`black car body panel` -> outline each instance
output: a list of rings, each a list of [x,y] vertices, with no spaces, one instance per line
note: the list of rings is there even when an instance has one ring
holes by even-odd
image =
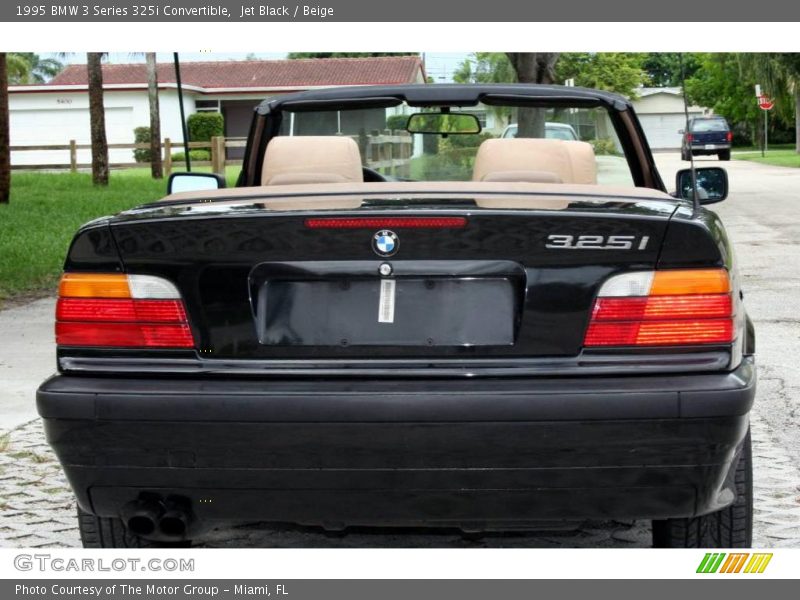
[[[748,358],[732,373],[670,377],[519,378],[472,381],[465,378],[410,382],[406,380],[286,380],[265,386],[258,381],[237,379],[208,380],[54,377],[39,390],[38,403],[49,440],[67,472],[83,510],[111,517],[141,494],[163,498],[178,496],[189,501],[200,524],[257,520],[297,522],[335,528],[348,525],[447,525],[465,528],[507,528],[546,519],[607,518],[663,518],[702,514],[721,508],[733,499],[728,470],[746,432],[756,384],[753,362]]]
[[[745,312],[732,248],[715,213],[667,195],[629,101],[612,94],[553,86],[413,86],[317,91],[266,101],[255,115],[239,186],[248,189],[164,200],[84,225],[74,237],[65,265],[65,273],[120,273],[159,277],[175,286],[185,309],[195,346],[181,349],[57,346],[58,374],[41,385],[36,398],[48,437],[85,512],[116,519],[135,501],[178,502],[192,517],[187,539],[213,524],[285,520],[337,529],[351,525],[448,525],[471,529],[503,529],[551,519],[692,517],[716,511],[734,502],[733,474],[747,431],[755,391],[754,332]],[[427,193],[390,181],[359,191],[357,206],[345,209],[271,209],[266,199],[293,195],[257,187],[264,150],[286,107],[389,105],[399,99],[422,105],[467,105],[499,99],[521,103],[556,102],[606,107],[620,137],[639,192],[616,193],[592,185],[562,193],[521,187],[493,193],[479,186]],[[733,342],[661,347],[583,347],[598,291],[609,278],[623,274],[677,269],[724,269],[730,282],[735,332]],[[386,257],[375,252],[375,227],[312,228],[308,220],[332,217],[347,219],[456,218],[464,225],[453,229],[397,229],[398,251]],[[379,286],[388,266],[399,291],[396,327],[377,328]],[[536,208],[488,208],[480,201],[494,194],[534,199]],[[553,237],[602,240],[584,248],[550,244]],[[610,235],[625,238],[623,246],[604,245]],[[318,193],[335,197],[335,185]]]

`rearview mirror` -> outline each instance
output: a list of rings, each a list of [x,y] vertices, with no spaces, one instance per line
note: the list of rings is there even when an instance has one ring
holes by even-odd
[[[480,133],[482,129],[479,120],[475,115],[464,113],[415,113],[410,116],[407,122],[406,129],[409,133],[416,134],[440,134],[444,135],[455,134],[476,134]]]
[[[225,178],[220,175],[212,173],[174,173],[169,177],[168,184],[168,194],[183,192],[200,191],[205,191],[226,188],[226,183]]]
[[[728,195],[728,177],[725,169],[718,167],[695,168],[699,204],[711,204],[725,200]],[[677,172],[676,179],[676,195],[681,198],[692,201],[694,197],[692,175],[692,169],[684,169]]]

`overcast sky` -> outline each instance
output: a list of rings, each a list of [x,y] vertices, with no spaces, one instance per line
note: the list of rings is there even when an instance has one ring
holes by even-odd
[[[452,81],[452,74],[470,54],[466,52],[454,53],[436,53],[424,53],[427,73],[438,83],[444,83]],[[203,53],[181,52],[180,57],[181,61],[187,61],[244,60],[248,53]],[[144,62],[143,56],[130,53],[109,53],[108,61],[115,64],[137,62]],[[61,58],[58,54],[45,54],[44,56],[53,57],[65,63],[86,63],[86,58],[84,53],[73,53]],[[253,52],[255,56],[262,59],[280,59],[286,57],[286,53],[265,53]],[[172,61],[172,53],[158,53],[158,62],[164,62]]]

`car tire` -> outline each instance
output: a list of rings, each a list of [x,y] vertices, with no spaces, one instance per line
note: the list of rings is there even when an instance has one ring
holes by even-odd
[[[718,154],[718,159],[721,161],[729,161],[730,159],[731,154],[730,150],[726,150],[728,151],[723,151],[719,153]]]
[[[733,504],[717,512],[693,518],[657,520],[653,522],[653,546],[657,548],[750,548],[752,543],[753,502],[752,454],[750,430],[748,430],[739,458],[735,473],[736,500]]]
[[[101,517],[86,512],[78,507],[78,522],[81,541],[84,548],[172,548],[189,547],[192,542],[163,543],[151,541],[140,537],[127,531],[121,519]]]
[[[681,152],[681,160],[685,161],[689,161],[690,159],[686,150],[682,149]]]

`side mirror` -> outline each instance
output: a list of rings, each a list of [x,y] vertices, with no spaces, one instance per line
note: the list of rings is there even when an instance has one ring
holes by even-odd
[[[684,129],[680,129],[676,132],[679,134],[683,135],[685,132],[685,130]]]
[[[702,167],[695,170],[699,203],[704,205],[723,201],[727,198],[729,187],[728,176],[725,169],[718,167]],[[693,200],[694,196],[693,190],[692,169],[684,169],[677,172],[676,177],[676,196],[686,200]]]
[[[181,192],[200,191],[205,191],[226,188],[226,183],[225,178],[221,175],[210,173],[191,173],[174,173],[170,175],[167,188],[168,194],[172,194]]]

